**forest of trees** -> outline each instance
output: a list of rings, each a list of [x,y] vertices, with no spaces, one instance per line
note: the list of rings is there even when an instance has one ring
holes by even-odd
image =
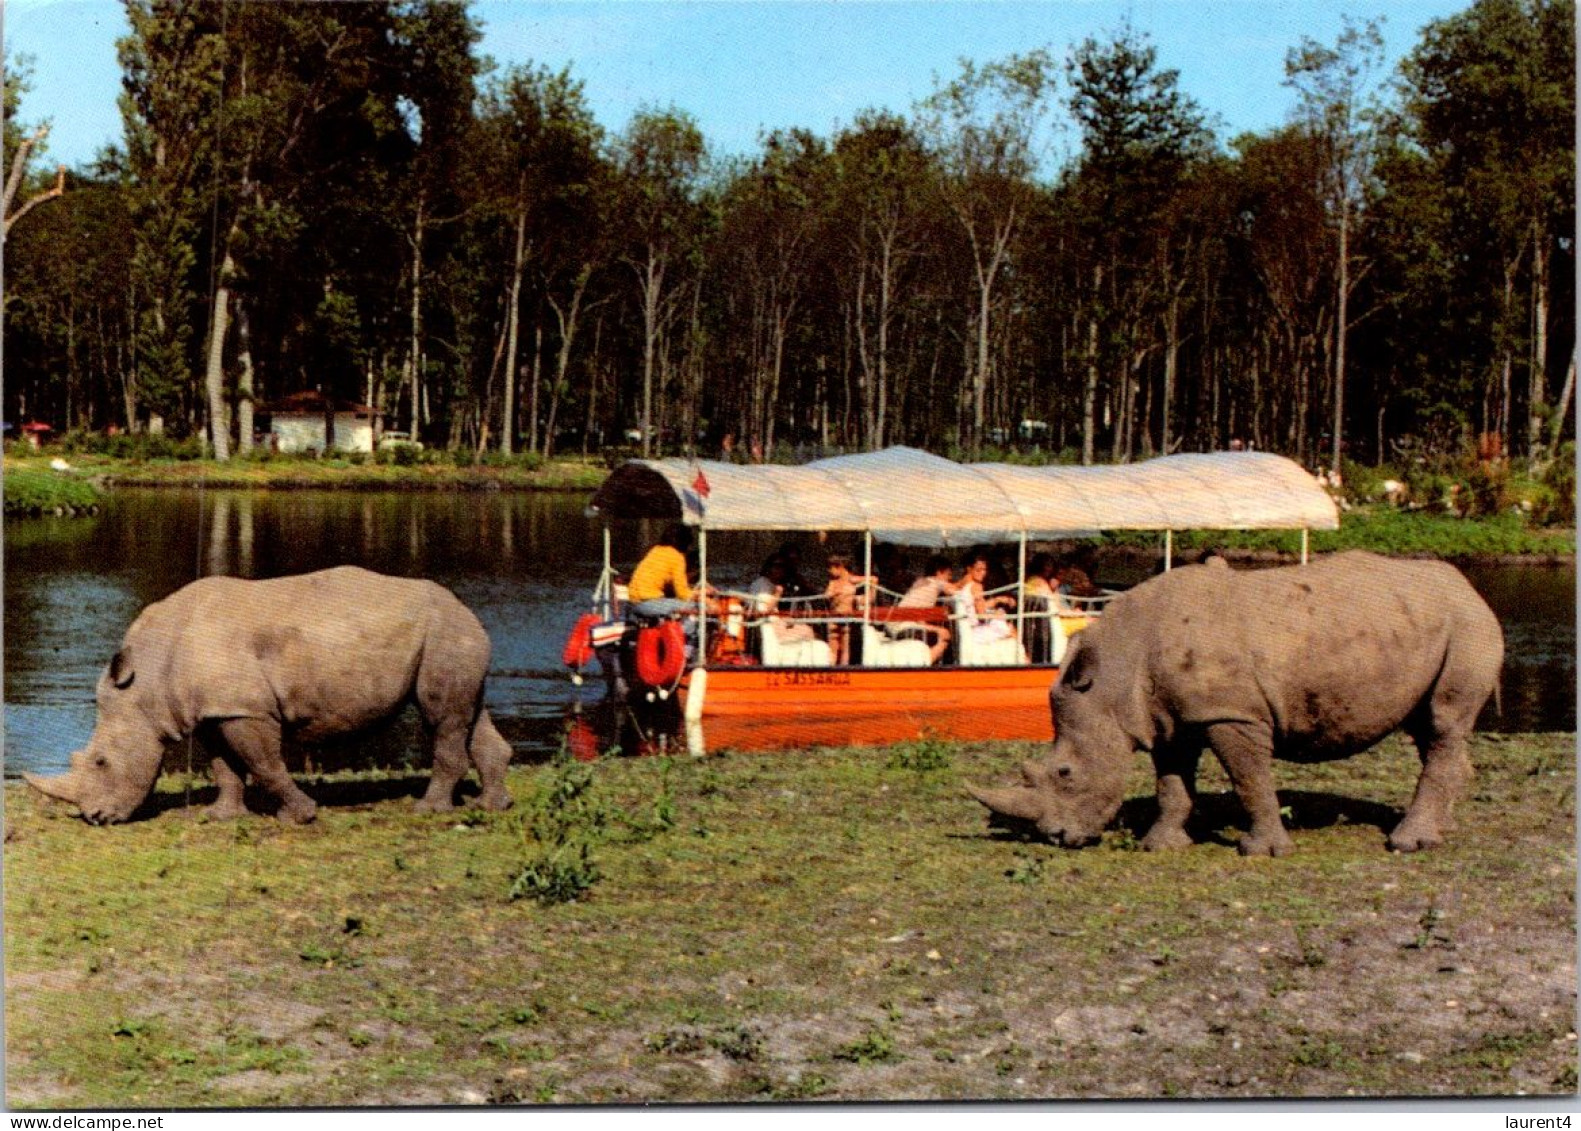
[[[479,55],[480,29],[465,5],[437,0],[392,3],[126,0],[131,32],[121,43],[123,143],[59,180],[28,114],[26,61],[9,60],[5,90],[5,420],[204,436],[220,459],[252,448],[258,408],[302,389],[375,406],[385,424],[441,448],[545,455],[628,444],[645,452],[867,449],[902,442],[952,454],[1033,443],[1088,463],[1248,443],[1318,466],[1499,437],[1511,456],[1541,456],[1574,432],[1574,0],[1483,0],[1427,28],[1394,74],[1384,73],[1380,23],[1353,20],[1333,43],[1292,43],[1284,67],[1297,110],[1272,131],[1223,139],[1143,33],[1127,26],[1072,46],[962,64],[914,108],[866,110],[830,138],[799,129],[768,133],[754,155],[721,158],[683,108],[647,108],[622,125],[596,122],[575,73],[536,63],[498,68]]]

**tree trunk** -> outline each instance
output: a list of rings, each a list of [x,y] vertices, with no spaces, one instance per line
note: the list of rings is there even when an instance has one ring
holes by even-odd
[[[411,408],[409,439],[415,441],[419,437],[422,412],[422,319],[421,315],[423,254],[425,227],[424,199],[419,195],[415,220],[414,234],[410,242],[413,254],[411,303],[409,313],[409,340],[407,366],[410,384]]]
[[[1346,349],[1348,333],[1349,261],[1349,232],[1350,226],[1349,201],[1341,201],[1340,213],[1337,312],[1335,326],[1334,395],[1332,438],[1331,473],[1337,477],[1341,469],[1343,437],[1344,390],[1346,375]]]
[[[238,364],[239,368],[237,412],[238,424],[238,451],[244,455],[251,453],[253,448],[255,401],[253,361],[250,346],[250,327],[246,302],[239,295],[236,300],[237,314]]]
[[[224,396],[224,349],[229,323],[230,289],[229,283],[234,273],[234,260],[229,248],[229,236],[227,246],[214,293],[205,374],[205,393],[214,458],[219,462],[230,459],[229,427]],[[230,234],[236,234],[234,224]]]
[[[1549,259],[1547,242],[1542,224],[1538,221],[1533,228],[1534,257],[1531,283],[1534,303],[1533,324],[1533,344],[1529,375],[1527,444],[1529,456],[1538,456],[1542,444],[1543,410],[1546,403],[1546,375],[1548,356],[1548,335],[1547,328],[1550,298]]]
[[[1551,443],[1557,449],[1562,437],[1565,420],[1568,413],[1575,386],[1577,366],[1576,355],[1572,353],[1559,399],[1552,418]]]
[[[1086,372],[1083,395],[1082,438],[1082,465],[1093,465],[1095,453],[1095,415],[1099,376],[1098,361],[1099,327],[1097,313],[1097,305],[1102,286],[1103,266],[1095,266],[1094,271],[1091,307],[1088,314],[1087,345],[1085,362]]]
[[[539,446],[539,429],[538,422],[540,406],[542,348],[543,329],[541,320],[535,319],[533,352],[530,374],[528,438],[528,452],[537,453]]]
[[[1160,451],[1166,455],[1172,453],[1172,408],[1175,397],[1179,344],[1179,293],[1171,297],[1166,318],[1166,339],[1161,410]]]
[[[643,276],[643,299],[644,335],[642,410],[640,429],[641,452],[644,459],[651,455],[655,359],[655,353],[659,328],[659,303],[665,267],[655,248],[650,246]]]
[[[521,282],[525,264],[525,234],[527,215],[525,203],[518,203],[512,274],[508,296],[506,361],[503,391],[504,401],[501,432],[500,451],[509,456],[514,450],[516,403],[515,399],[518,370],[520,299]]]

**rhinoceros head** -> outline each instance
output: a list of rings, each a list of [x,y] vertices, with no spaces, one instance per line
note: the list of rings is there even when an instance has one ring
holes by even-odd
[[[85,748],[72,754],[70,767],[64,774],[48,777],[24,773],[25,782],[49,796],[76,805],[85,820],[92,824],[113,823],[127,820],[149,794],[158,775],[163,752],[162,740],[131,691],[137,675],[131,661],[130,647],[120,650],[98,681],[98,714],[94,732]]]
[[[1127,774],[1135,751],[1148,745],[1145,686],[1127,673],[1102,671],[1103,655],[1096,639],[1083,640],[1096,626],[1073,639],[1058,681],[1050,694],[1057,738],[1050,753],[1042,759],[1025,763],[1021,768],[1022,784],[1004,789],[969,789],[974,797],[998,815],[1033,824],[1044,837],[1070,847],[1094,842],[1116,814],[1124,797]]]

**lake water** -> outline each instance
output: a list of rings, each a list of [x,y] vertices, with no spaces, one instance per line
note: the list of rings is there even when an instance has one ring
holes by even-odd
[[[249,492],[152,490],[116,492],[103,513],[91,518],[12,519],[5,522],[4,688],[5,772],[60,770],[94,727],[94,682],[138,610],[198,577],[213,574],[268,577],[351,563],[389,574],[429,577],[449,587],[476,612],[493,639],[494,657],[485,700],[521,760],[545,757],[560,746],[568,713],[602,698],[599,679],[573,689],[559,658],[567,630],[584,609],[600,569],[602,526],[584,516],[582,495],[532,493]],[[1484,727],[1508,731],[1575,729],[1575,568],[1480,566],[1465,571],[1504,623],[1507,641],[1502,718],[1485,713]],[[710,577],[718,583],[745,585],[779,539],[757,534],[710,537]],[[348,756],[358,764],[402,764],[415,752],[415,726],[409,718],[384,735],[367,738]],[[659,531],[627,523],[613,532],[614,559],[629,568]],[[823,559],[810,538],[804,555],[811,564]],[[1102,580],[1135,581],[1119,566]],[[857,550],[839,542],[829,549]]]

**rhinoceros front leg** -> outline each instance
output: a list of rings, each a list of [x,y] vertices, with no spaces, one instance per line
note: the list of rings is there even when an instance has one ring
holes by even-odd
[[[1387,837],[1387,848],[1397,851],[1416,851],[1438,846],[1449,826],[1451,808],[1474,775],[1463,734],[1439,735],[1413,735],[1421,753],[1422,769],[1413,798],[1404,818]]]
[[[280,804],[277,815],[283,822],[309,823],[316,817],[316,805],[291,779],[281,755],[281,733],[279,724],[269,720],[238,718],[222,721],[218,728],[226,745],[236,758],[268,792],[277,798]]]
[[[1240,840],[1239,850],[1242,855],[1284,856],[1290,853],[1294,846],[1282,822],[1272,775],[1273,750],[1271,733],[1266,726],[1243,723],[1216,723],[1207,728],[1207,739],[1224,767],[1251,821],[1250,832]]]
[[[217,786],[218,794],[216,801],[205,809],[205,816],[211,820],[230,820],[243,816],[247,812],[244,801],[244,780],[241,772],[231,765],[230,758],[235,757],[228,752],[211,758],[211,775]]]
[[[1188,847],[1193,843],[1185,828],[1185,824],[1193,809],[1195,797],[1195,781],[1201,749],[1192,745],[1161,747],[1153,753],[1157,779],[1157,797],[1160,810],[1159,815],[1142,841],[1143,849],[1153,851]]]

